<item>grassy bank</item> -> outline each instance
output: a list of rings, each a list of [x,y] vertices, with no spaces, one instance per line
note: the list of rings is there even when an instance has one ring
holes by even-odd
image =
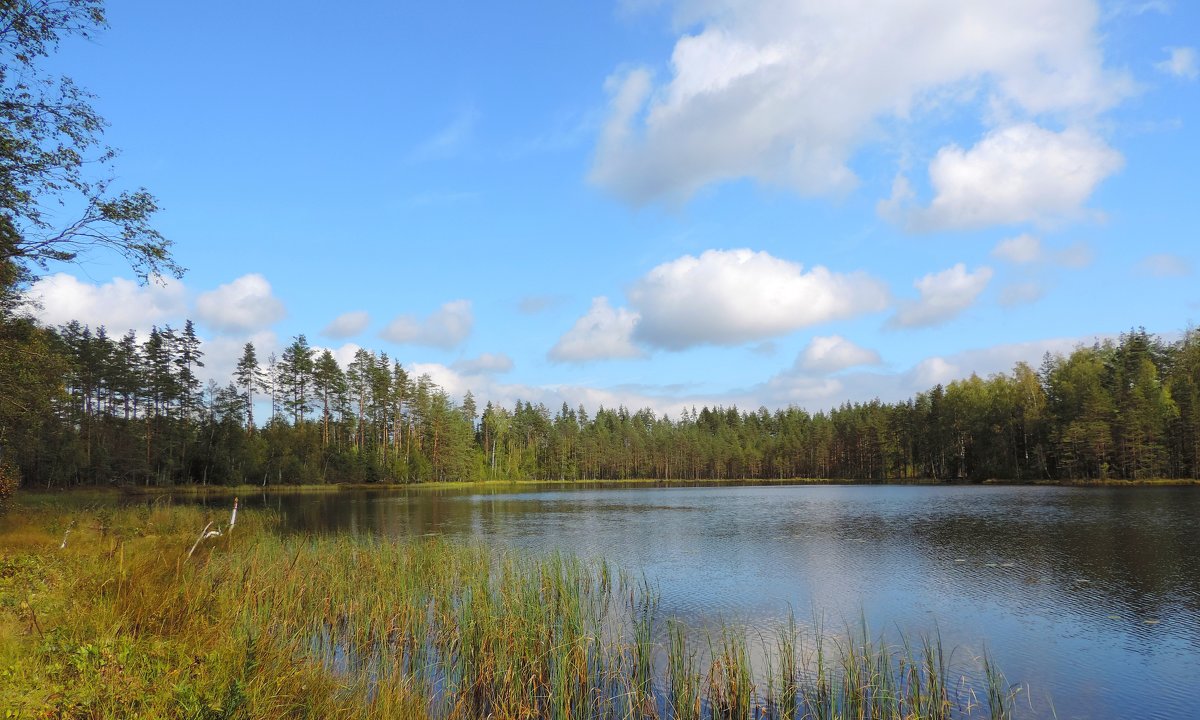
[[[228,511],[152,506],[67,510],[18,498],[18,506],[0,522],[0,706],[9,717],[354,718],[785,718],[931,718],[1007,716],[1012,698],[999,676],[974,663],[954,668],[936,640],[890,644],[866,633],[834,636],[788,624],[764,640],[732,625],[699,634],[660,614],[654,592],[602,563],[589,565],[564,555],[535,558],[443,542],[279,537],[268,514],[242,511],[232,529]],[[971,685],[964,673],[983,679]]]
[[[655,487],[732,486],[862,484],[872,484],[865,481],[796,478],[782,479],[667,479],[628,478],[615,480],[495,480],[400,483],[366,483],[290,484],[222,486],[218,485],[178,485],[167,487],[132,485],[113,488],[123,493],[138,495],[144,494],[155,495],[166,493],[184,495],[240,496],[276,493],[320,493],[344,490],[385,490],[394,489],[417,490],[493,489],[541,487],[612,487],[616,486]],[[918,484],[941,484],[941,481],[912,481]]]
[[[978,485],[1091,487],[1145,487],[1200,486],[1200,480],[1185,478],[1154,478],[1135,480],[1097,480],[1016,482],[1009,480],[989,480],[971,483],[928,478],[880,481],[815,478],[761,479],[630,479],[594,481],[588,480],[557,481],[551,480],[500,480],[427,482],[400,484],[384,483],[355,484],[351,483],[246,485],[231,486],[188,484],[165,486],[128,485],[103,488],[83,487],[62,491],[30,491],[39,494],[52,494],[62,492],[85,495],[92,493],[101,498],[117,493],[154,496],[167,494],[185,496],[221,497],[248,496],[281,493],[334,493],[347,490],[390,490],[423,491],[476,490],[483,492],[517,491],[533,487],[700,487],[852,485]]]

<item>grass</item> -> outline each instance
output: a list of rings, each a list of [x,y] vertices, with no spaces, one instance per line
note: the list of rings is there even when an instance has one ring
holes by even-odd
[[[0,710],[18,718],[642,718],[715,719],[1008,717],[1012,693],[990,663],[952,670],[936,639],[892,645],[863,631],[835,637],[799,628],[794,619],[758,647],[744,630],[730,624],[701,636],[674,618],[662,618],[653,588],[601,563],[584,563],[566,554],[536,557],[434,540],[400,542],[342,537],[283,537],[274,532],[271,514],[243,509],[231,532],[228,511],[154,504],[125,507],[60,508],[18,497],[18,507],[0,524]],[[209,524],[221,534],[201,539],[190,557],[189,551]]]
[[[60,498],[73,498],[67,501],[78,504],[87,501],[104,503],[121,496],[138,497],[186,496],[218,498],[240,496],[246,497],[279,494],[326,494],[352,490],[411,492],[436,492],[469,490],[490,493],[517,492],[527,488],[652,486],[657,487],[817,486],[822,485],[976,485],[1092,487],[1148,487],[1199,486],[1200,480],[1188,478],[1152,478],[1133,480],[1114,479],[1096,480],[1036,480],[1020,482],[1011,480],[984,480],[980,482],[926,478],[891,479],[886,481],[818,478],[751,479],[665,479],[627,478],[614,480],[493,480],[399,483],[357,483],[242,485],[233,486],[186,484],[167,486],[128,485],[105,487],[82,486],[63,490],[42,490],[32,487],[23,492],[27,498],[38,497],[51,504],[62,502]]]
[[[471,489],[494,491],[516,490],[533,487],[650,486],[667,487],[797,485],[862,484],[867,481],[795,478],[783,479],[663,479],[628,478],[609,480],[492,480],[401,483],[351,483],[244,485],[231,486],[184,484],[163,487],[135,485],[120,486],[108,491],[134,495],[152,495],[245,496],[280,493],[327,493],[348,490],[375,490],[433,491]]]

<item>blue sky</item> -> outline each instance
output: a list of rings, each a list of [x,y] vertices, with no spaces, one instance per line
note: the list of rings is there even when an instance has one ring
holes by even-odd
[[[81,265],[55,267],[33,286],[48,324],[78,318],[116,333],[194,318],[206,343],[208,371],[223,383],[244,342],[252,339],[264,357],[300,333],[346,360],[358,346],[383,351],[459,395],[469,389],[486,400],[652,407],[669,414],[692,404],[820,408],[878,396],[890,401],[973,372],[989,374],[1140,325],[1170,337],[1200,318],[1197,169],[1200,165],[1200,8],[1194,3],[1073,0],[865,2],[691,0],[600,3],[360,3],[350,10],[299,0],[288,4],[109,2],[110,28],[89,42],[69,41],[54,59],[55,67],[95,93],[119,157],[117,185],[150,188],[164,207],[158,224],[188,272],[182,281],[140,288],[116,258],[91,256]]]

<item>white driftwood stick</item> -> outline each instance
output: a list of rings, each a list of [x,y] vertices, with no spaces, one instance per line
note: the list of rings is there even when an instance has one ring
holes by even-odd
[[[209,531],[213,523],[210,521],[206,526],[189,552],[187,557],[190,558],[200,543],[206,538],[211,537],[219,536],[220,532],[215,530]]]

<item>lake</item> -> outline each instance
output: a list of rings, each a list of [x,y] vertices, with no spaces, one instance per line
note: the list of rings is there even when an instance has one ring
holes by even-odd
[[[810,485],[806,486],[604,487],[523,486],[487,489],[346,491],[326,494],[273,494],[242,501],[279,510],[285,531],[365,533],[389,537],[440,535],[536,552],[563,550],[588,558],[604,558],[644,578],[661,593],[661,613],[699,627],[723,621],[744,622],[764,633],[785,619],[791,609],[805,625],[820,619],[826,628],[858,627],[863,617],[875,635],[938,633],[958,659],[978,656],[983,646],[1011,682],[1026,686],[1017,704],[1018,716],[1073,718],[1193,718],[1200,679],[1200,487],[1070,488],[1063,487]]]

